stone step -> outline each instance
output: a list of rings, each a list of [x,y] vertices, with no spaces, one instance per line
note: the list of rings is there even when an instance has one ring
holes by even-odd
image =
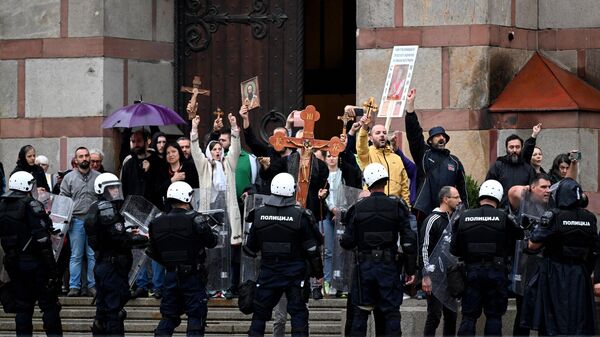
[[[309,307],[314,308],[346,308],[346,299],[332,298],[326,298],[319,300],[309,299]],[[63,307],[70,306],[91,306],[92,302],[92,298],[88,297],[59,297],[60,302]],[[160,301],[153,298],[139,298],[134,300],[130,300],[127,304],[128,308],[134,306],[138,307],[159,306]],[[208,301],[208,307],[226,307],[237,308],[238,303],[236,298],[230,300],[224,299],[212,299]],[[425,301],[414,300],[406,300],[405,303],[417,303],[412,305],[418,305],[427,306]]]
[[[250,321],[241,321],[237,322],[228,322],[224,323],[214,322],[209,322],[206,331],[209,334],[220,334],[224,335],[237,334],[245,334],[248,330],[250,325]],[[156,328],[158,321],[126,319],[126,332],[138,335],[138,333],[150,333]],[[92,321],[89,319],[68,319],[62,321],[63,331],[71,333],[89,333],[91,328]],[[333,335],[339,336],[341,332],[341,326],[340,322],[321,323],[315,323],[313,320],[310,324],[310,334]],[[14,320],[10,319],[0,319],[0,329],[4,332],[14,331],[15,327]],[[33,318],[33,325],[34,331],[43,331],[43,324],[40,318]],[[187,325],[187,321],[183,319],[180,326],[175,330],[181,333],[185,332]],[[266,326],[266,334],[272,334],[272,324],[268,323]],[[290,334],[291,330],[289,322],[286,326],[286,332]]]
[[[208,317],[208,321],[233,321],[250,320],[252,315],[245,315],[235,308],[209,308]],[[160,320],[161,316],[158,307],[127,307],[127,318],[139,320]],[[61,311],[61,319],[94,319],[96,309],[93,307],[77,307],[63,307]],[[341,309],[336,308],[327,310],[319,309],[314,309],[309,311],[309,319],[312,321],[340,321],[340,317]],[[13,319],[15,314],[7,314],[0,310],[0,319],[5,318]],[[34,318],[41,318],[42,314],[38,309],[34,313]]]

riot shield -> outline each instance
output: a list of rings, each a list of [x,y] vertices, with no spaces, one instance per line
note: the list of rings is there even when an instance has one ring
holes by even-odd
[[[220,224],[213,228],[217,231],[218,237],[218,243],[214,248],[206,250],[206,256],[207,280],[206,288],[208,292],[216,292],[228,289],[231,285],[230,275],[231,257],[231,252],[230,235],[231,229],[227,212],[226,191],[220,191],[216,196],[212,196],[210,205],[210,209],[199,209],[203,203],[201,197],[207,193],[202,189],[195,189],[192,201],[192,205],[197,212],[210,214]]]
[[[242,248],[241,263],[240,261],[241,269],[240,273],[241,283],[243,283],[248,280],[256,281],[257,280],[260,267],[260,255],[254,257],[247,255]],[[245,220],[252,209],[260,207],[264,205],[264,201],[269,195],[254,194],[247,197],[244,202],[243,235],[243,240],[242,244],[246,245],[252,223]]]
[[[543,258],[539,255],[533,255],[525,253],[531,231],[535,225],[539,223],[541,217],[548,208],[548,204],[536,199],[534,195],[528,191],[524,190],[521,197],[521,201],[519,211],[516,218],[520,226],[524,229],[525,235],[524,240],[518,240],[515,245],[515,253],[513,261],[512,270],[509,276],[511,283],[511,290],[516,294],[523,295],[525,287],[530,276],[535,273],[538,264]]]
[[[457,210],[453,213],[447,226],[444,230],[429,259],[429,265],[424,268],[423,277],[427,276],[431,279],[433,295],[445,306],[456,313],[458,309],[458,301],[449,293],[448,289],[447,272],[450,266],[458,264],[458,258],[450,253],[450,246],[452,235],[453,224],[459,220],[461,214],[464,210],[462,203]]]
[[[358,201],[363,190],[341,185],[339,193],[333,193],[334,197],[334,215],[333,219],[335,236],[332,254],[332,286],[335,290],[343,292],[349,292],[351,287],[352,275],[355,263],[353,253],[354,252],[343,249],[339,243],[344,233],[346,224],[343,221],[347,210],[357,201]]]
[[[138,228],[142,234],[148,235],[148,226],[152,219],[159,215],[161,211],[149,201],[142,196],[138,195],[128,195],[120,211],[125,220],[125,226],[128,228]],[[140,273],[151,261],[144,252],[139,249],[133,249],[133,259],[132,268],[129,274],[129,285],[132,286],[134,284]]]
[[[65,236],[69,229],[74,205],[72,199],[68,197],[59,195],[51,195],[50,202],[50,217],[53,223],[53,230],[51,234],[52,247],[55,259],[58,261],[59,256],[65,241]]]

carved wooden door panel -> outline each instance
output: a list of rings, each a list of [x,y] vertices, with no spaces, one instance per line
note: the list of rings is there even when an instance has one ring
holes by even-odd
[[[280,119],[293,109],[303,108],[303,63],[304,5],[303,0],[177,0],[177,38],[176,79],[177,90],[176,99],[178,111],[184,112],[190,95],[178,92],[181,85],[191,85],[194,75],[200,75],[203,87],[212,91],[210,97],[200,96],[198,112],[202,119],[201,126],[210,129],[213,119],[212,114],[218,107],[227,113],[238,111],[241,104],[240,82],[255,76],[259,77],[261,107],[250,111],[252,124],[256,130],[266,128],[268,133],[274,124],[268,120],[270,116]]]

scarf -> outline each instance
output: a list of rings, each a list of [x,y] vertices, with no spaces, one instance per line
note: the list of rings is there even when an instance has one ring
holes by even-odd
[[[206,148],[205,153],[205,157],[213,163],[212,177],[211,196],[211,203],[216,201],[219,192],[224,192],[227,188],[227,182],[222,161],[217,161],[213,159],[210,149],[211,142]],[[223,158],[223,151],[221,148],[221,158]]]

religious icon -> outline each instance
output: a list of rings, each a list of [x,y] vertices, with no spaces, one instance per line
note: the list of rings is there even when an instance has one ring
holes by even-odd
[[[400,100],[402,96],[404,90],[405,84],[408,74],[408,70],[409,64],[398,64],[394,66],[393,73],[391,82],[386,96],[388,100]]]
[[[259,88],[258,81],[258,77],[254,77],[241,83],[241,89],[242,105],[246,105],[250,111],[251,110],[260,107]]]

